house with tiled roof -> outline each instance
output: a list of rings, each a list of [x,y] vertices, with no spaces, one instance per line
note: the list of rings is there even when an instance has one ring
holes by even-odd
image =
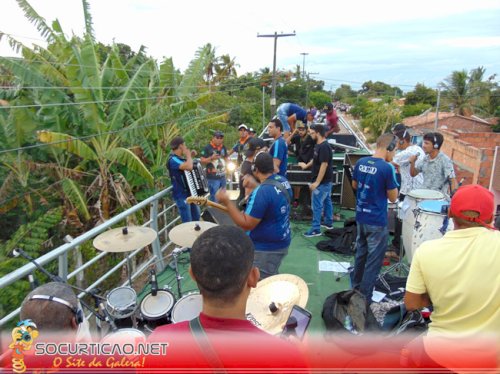
[[[470,184],[477,183],[493,191],[496,197],[496,204],[500,205],[500,133],[493,132],[492,126],[498,123],[498,119],[490,119],[486,120],[475,116],[468,117],[448,112],[438,112],[437,128],[435,126],[436,112],[428,112],[419,116],[409,117],[402,122],[407,126],[411,128],[414,135],[422,135],[428,132],[439,131],[444,137],[444,142],[441,151],[448,155],[454,162],[458,182],[464,177],[464,184]]]

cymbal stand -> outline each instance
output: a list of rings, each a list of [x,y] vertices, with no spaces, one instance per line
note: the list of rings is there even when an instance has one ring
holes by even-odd
[[[128,251],[126,255],[127,270],[127,274],[129,286],[132,287],[132,265],[130,257]],[[128,235],[128,229],[127,227],[123,227],[122,231],[123,235]]]
[[[179,268],[178,265],[178,256],[184,252],[184,250],[187,250],[187,248],[175,248],[172,252],[173,259],[174,263],[174,268],[176,275],[177,289],[178,297],[181,298],[182,296],[181,285],[181,281],[183,278],[180,274]]]

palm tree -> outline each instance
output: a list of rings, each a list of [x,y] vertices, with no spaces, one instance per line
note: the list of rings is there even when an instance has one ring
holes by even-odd
[[[443,94],[444,103],[453,106],[453,112],[461,115],[470,116],[475,113],[483,113],[488,104],[488,94],[492,86],[490,81],[484,82],[483,79],[485,70],[482,66],[467,72],[467,70],[453,71],[441,84],[445,91]]]
[[[218,57],[218,62],[215,66],[216,77],[216,81],[219,83],[223,82],[231,78],[236,78],[237,76],[236,67],[239,66],[235,61],[235,58],[230,59],[232,58],[227,54]]]

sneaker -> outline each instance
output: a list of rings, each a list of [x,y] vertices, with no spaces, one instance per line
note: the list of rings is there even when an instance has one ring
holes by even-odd
[[[332,225],[328,225],[323,223],[322,225],[321,223],[321,227],[328,229],[333,229],[334,227],[332,223]]]
[[[306,233],[302,234],[306,237],[314,237],[321,236],[322,234],[320,230],[316,230],[311,229],[306,232]]]

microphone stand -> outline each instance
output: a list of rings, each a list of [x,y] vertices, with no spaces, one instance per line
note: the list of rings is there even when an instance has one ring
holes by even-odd
[[[60,277],[49,272],[32,257],[20,248],[17,248],[12,251],[12,255],[17,258],[19,254],[20,255],[35,265],[35,267],[39,270],[45,275],[52,281],[66,284],[72,288],[90,295],[93,297],[98,298],[105,299],[96,294],[91,293],[69,284],[69,283]],[[79,300],[81,305],[91,312],[95,317],[104,322],[105,318],[98,313],[91,307],[87,303],[80,299]]]

